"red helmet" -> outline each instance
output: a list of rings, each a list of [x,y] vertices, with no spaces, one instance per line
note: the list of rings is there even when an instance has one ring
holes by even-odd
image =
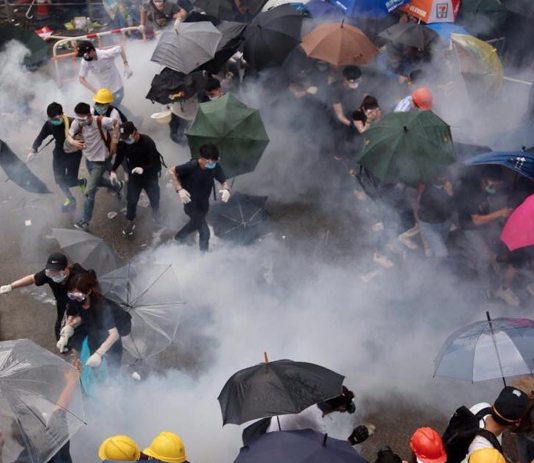
[[[433,97],[429,89],[424,87],[416,90],[412,93],[412,99],[415,105],[422,110],[426,111],[427,110],[431,110],[433,107]]]
[[[439,434],[433,429],[427,427],[417,429],[410,441],[410,446],[418,461],[425,463],[446,463],[447,457],[443,442]]]

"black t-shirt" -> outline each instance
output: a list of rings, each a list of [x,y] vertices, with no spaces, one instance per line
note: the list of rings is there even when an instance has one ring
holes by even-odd
[[[486,215],[490,213],[490,208],[487,194],[479,190],[471,188],[468,188],[459,194],[457,198],[457,207],[459,215],[459,224],[461,229],[466,230],[480,230],[485,226],[476,226],[472,219],[472,215]]]
[[[209,198],[214,186],[214,179],[222,184],[227,180],[223,170],[218,162],[214,169],[202,169],[196,159],[187,163],[175,167],[176,173],[183,188],[189,192],[191,196],[191,204],[205,211],[209,211]]]
[[[45,139],[51,135],[55,140],[55,146],[53,152],[54,155],[69,155],[64,152],[63,147],[66,138],[65,131],[65,127],[64,123],[58,126],[54,125],[50,121],[46,121],[43,126],[40,132],[32,145],[32,149],[37,152],[39,148]],[[73,119],[69,117],[69,127],[72,123]],[[74,153],[70,153],[71,156]]]
[[[45,284],[49,285],[53,293],[57,303],[57,306],[64,308],[70,300],[67,295],[68,282],[70,278],[77,274],[86,272],[86,270],[78,264],[76,263],[68,268],[70,268],[70,272],[69,277],[60,283],[55,283],[51,278],[47,277],[44,269],[36,274],[34,276],[36,286],[42,286]]]
[[[89,336],[97,336],[103,340],[107,338],[109,329],[117,328],[111,305],[115,303],[103,297],[102,303],[97,308],[92,297],[89,308],[85,309],[82,307],[82,303],[75,301],[69,300],[68,311],[68,316],[80,316],[83,323],[83,327]]]
[[[421,221],[434,224],[442,223],[448,220],[452,216],[453,201],[452,203],[453,198],[448,195],[444,187],[440,187],[435,185],[430,184],[425,186],[423,193],[422,193],[418,212],[418,216]]]
[[[345,117],[351,120],[352,118],[352,113],[360,108],[362,102],[365,94],[360,85],[357,89],[345,88],[342,82],[336,82],[330,85],[330,101],[332,105],[341,103]]]
[[[133,144],[129,145],[122,141],[117,144],[117,155],[112,170],[116,171],[125,157],[130,171],[136,167],[140,167],[144,169],[143,175],[158,173],[161,169],[161,158],[154,141],[148,136],[148,135],[140,134],[139,140]]]

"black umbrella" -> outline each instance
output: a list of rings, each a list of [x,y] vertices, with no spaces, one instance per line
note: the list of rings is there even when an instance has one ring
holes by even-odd
[[[195,7],[200,8],[206,12],[206,14],[214,17],[220,20],[232,21],[236,19],[235,11],[232,7],[232,0],[196,0]]]
[[[415,23],[398,23],[381,32],[378,36],[392,42],[420,49],[427,48],[435,39],[439,37],[438,33],[431,29],[423,25]]]
[[[16,155],[5,142],[0,139],[0,165],[9,179],[25,190],[31,193],[35,193],[44,194],[51,193],[45,184],[37,177],[30,170],[24,162],[19,158]]]
[[[256,196],[243,194],[236,192],[231,197],[227,204],[220,202],[211,208],[211,218],[210,222],[213,226],[215,235],[221,238],[241,244],[250,244],[255,241],[266,232],[267,222],[269,215],[265,209],[265,204],[267,200],[267,196]]]
[[[87,232],[67,229],[52,229],[52,236],[58,241],[59,245],[72,262],[76,262],[86,269],[93,269],[99,277],[117,269],[123,266],[121,259],[109,245],[102,239]]]
[[[368,463],[348,442],[332,438],[314,431],[308,429],[296,431],[284,431],[267,433],[253,440],[247,445],[242,448],[234,463],[338,463]]]
[[[240,424],[259,418],[298,413],[310,406],[337,396],[341,394],[344,377],[326,368],[314,364],[287,360],[280,360],[273,362],[266,362],[237,372],[227,381],[218,398],[223,416],[223,424]]]
[[[241,45],[244,39],[243,34],[246,28],[246,24],[238,22],[222,21],[215,27],[222,33],[222,37],[217,48],[214,58],[200,66],[197,70],[204,70],[211,74],[217,74],[232,56],[234,55]]]
[[[259,14],[251,23],[247,28],[245,33],[244,54],[244,58],[254,70],[259,70],[269,67],[282,65],[290,52],[300,43],[302,22],[305,16],[288,4],[284,4],[271,10]]]
[[[146,97],[153,102],[157,102],[161,104],[167,104],[178,101],[185,100],[197,93],[200,88],[204,88],[206,79],[205,73],[196,72],[186,75],[167,67],[154,77],[151,83],[151,87]]]
[[[24,44],[29,49],[30,53],[24,60],[24,63],[28,66],[37,66],[45,62],[48,58],[48,50],[47,43],[32,29],[28,29],[10,24],[5,24],[0,27],[0,51],[6,43],[12,40],[18,41]]]

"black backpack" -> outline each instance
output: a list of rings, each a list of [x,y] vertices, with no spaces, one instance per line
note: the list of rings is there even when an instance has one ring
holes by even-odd
[[[455,411],[442,437],[447,455],[447,463],[459,463],[464,460],[468,453],[469,447],[476,436],[479,435],[487,439],[492,445],[497,450],[502,454],[503,450],[495,435],[489,431],[480,428],[480,420],[492,412],[490,406],[481,410],[475,415],[466,407],[462,406]]]
[[[121,337],[127,336],[131,333],[132,325],[132,318],[130,314],[123,308],[117,304],[112,301],[108,301],[117,329]]]

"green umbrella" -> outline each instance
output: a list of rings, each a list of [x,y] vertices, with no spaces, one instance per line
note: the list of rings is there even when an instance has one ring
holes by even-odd
[[[248,107],[231,94],[227,93],[219,99],[200,104],[194,123],[186,133],[193,157],[198,157],[200,148],[205,143],[214,143],[219,149],[224,170],[228,178],[254,171],[269,141],[267,134],[258,110]]]
[[[27,29],[10,24],[5,24],[0,27],[0,51],[10,40],[16,40],[24,44],[29,49],[30,53],[25,59],[24,62],[27,66],[37,66],[48,59],[48,52],[47,43],[37,35],[35,31],[31,29]]]
[[[414,184],[431,180],[448,165],[455,161],[456,157],[452,141],[450,127],[441,119],[430,111],[409,111],[411,112],[389,114],[363,134],[357,159],[358,162],[384,183],[393,183],[399,181]]]

